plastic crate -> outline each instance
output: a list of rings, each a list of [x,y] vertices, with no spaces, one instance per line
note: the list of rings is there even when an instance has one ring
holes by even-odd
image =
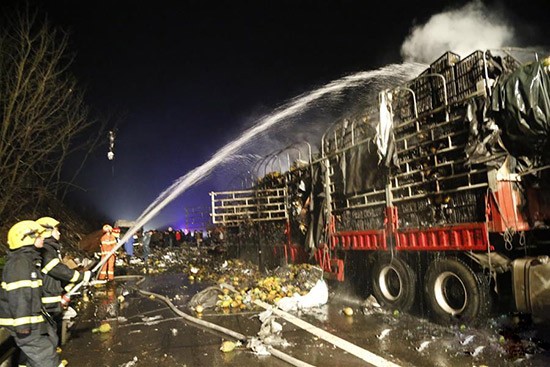
[[[417,109],[419,114],[429,111],[433,109],[433,98],[431,81],[431,77],[425,77],[432,72],[429,68],[420,74],[418,78],[413,81],[411,90],[412,88],[415,92],[417,103]]]
[[[520,63],[510,55],[507,55],[502,58],[503,65],[506,70],[512,71],[517,69],[520,65]]]
[[[458,54],[451,52],[447,52],[444,54],[430,65],[430,69],[431,69],[433,73],[441,73],[446,70],[453,67],[457,63],[459,62],[461,58]]]
[[[456,75],[454,68],[449,68],[438,73],[445,78],[445,85],[447,93],[447,103],[449,104],[455,102],[457,98],[457,94]],[[434,107],[442,106],[445,102],[445,95],[443,87],[443,83],[442,79],[438,77],[434,77],[432,80],[432,84],[434,93]]]
[[[476,51],[474,52],[457,63],[455,67],[456,79],[457,99],[459,100],[463,99],[476,92],[478,83],[484,79],[484,70],[483,51]]]

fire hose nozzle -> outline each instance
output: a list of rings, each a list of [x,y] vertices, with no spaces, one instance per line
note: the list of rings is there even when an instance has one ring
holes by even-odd
[[[70,302],[70,297],[66,294],[65,294],[61,296],[61,304],[63,308],[67,308]]]

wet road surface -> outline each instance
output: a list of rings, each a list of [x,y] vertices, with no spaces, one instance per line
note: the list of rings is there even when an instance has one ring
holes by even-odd
[[[491,320],[487,326],[474,329],[464,325],[457,327],[443,327],[414,316],[363,307],[360,299],[344,286],[332,285],[328,304],[311,312],[294,314],[314,325],[370,351],[398,365],[411,366],[550,366],[550,355],[547,351],[550,339],[549,332],[545,326],[523,326],[512,318],[502,317]],[[288,366],[289,364],[271,356],[257,356],[244,347],[239,347],[232,352],[224,353],[219,350],[222,341],[232,339],[217,332],[210,331],[177,318],[167,305],[156,298],[143,296],[136,291],[135,281],[118,281],[114,284],[92,290],[89,303],[81,301],[80,313],[70,332],[70,337],[63,349],[62,357],[75,367],[168,365],[173,366]],[[314,366],[364,366],[368,363],[279,318],[283,328],[282,336],[292,345],[279,350]],[[146,277],[138,288],[167,296],[181,311],[191,314],[185,305],[194,294],[208,285],[199,283],[191,284],[183,274],[165,274]],[[249,336],[256,336],[261,324],[257,316],[259,311],[217,313],[209,310],[201,318]],[[112,330],[107,333],[92,333],[102,322],[111,324]],[[354,316],[345,316],[341,311],[347,305],[354,309]]]

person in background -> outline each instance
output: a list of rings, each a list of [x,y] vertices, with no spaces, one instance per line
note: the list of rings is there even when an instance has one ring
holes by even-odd
[[[165,235],[164,241],[165,243],[165,248],[169,248],[171,249],[175,244],[175,234],[172,227],[168,227],[168,230],[166,234]]]
[[[150,252],[150,245],[153,232],[151,231],[146,231],[143,236],[142,240],[143,258],[147,266],[147,264],[148,259]]]
[[[175,240],[179,247],[180,244],[181,246],[182,238],[182,231],[180,230],[176,230],[175,233]]]
[[[132,234],[124,244],[124,248],[125,250],[127,259],[126,260],[128,263],[130,260],[130,258],[134,256],[134,247],[133,249],[134,241],[134,237]]]
[[[195,238],[195,242],[196,242],[198,248],[202,243],[203,241],[203,235],[202,231],[196,230],[194,234]]]
[[[9,251],[2,275],[2,285],[0,291],[0,325],[6,328],[10,333],[26,358],[26,364],[30,367],[54,367],[63,366],[56,351],[57,343],[57,337],[52,325],[46,314],[42,312],[42,283],[41,268],[42,260],[39,249],[43,248],[44,240],[41,236],[44,228],[34,221],[26,220],[17,223],[8,230],[8,239]]]
[[[42,217],[35,221],[45,229],[41,236],[44,238],[44,244],[41,252],[42,256],[41,270],[43,277],[43,286],[42,303],[45,309],[52,317],[55,322],[54,328],[57,334],[62,321],[63,313],[61,305],[63,291],[68,291],[77,283],[90,281],[91,275],[91,271],[80,272],[69,268],[62,262],[61,251],[61,247],[59,240],[61,235],[58,227],[60,222],[53,218],[49,217]],[[63,299],[65,305],[68,301],[68,296]]]
[[[103,227],[103,231],[104,233],[100,240],[100,245],[102,258],[101,260],[107,259],[103,265],[100,271],[98,279],[101,280],[114,280],[114,276],[116,256],[115,253],[109,255],[112,250],[116,247],[117,243],[115,236],[113,234],[113,229],[110,225],[106,224]]]

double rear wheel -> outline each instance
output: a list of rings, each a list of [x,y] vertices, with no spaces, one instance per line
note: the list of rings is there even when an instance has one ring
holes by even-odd
[[[384,255],[379,257],[376,261],[372,271],[372,280],[373,294],[381,305],[388,309],[398,310],[406,312],[410,310],[414,304],[417,286],[416,275],[414,271],[405,260],[399,257],[395,256]]]
[[[477,323],[483,320],[489,315],[492,305],[488,279],[485,275],[475,272],[469,265],[457,258],[443,258],[432,261],[428,268],[424,281],[424,292],[429,314],[432,320],[442,324]]]
[[[443,257],[431,261],[429,265],[423,280],[424,296],[428,314],[433,321],[442,324],[458,324],[462,323],[477,324],[486,320],[490,313],[492,306],[492,298],[487,275],[476,271],[464,261],[456,257]],[[372,291],[379,303],[386,309],[407,312],[411,310],[417,300],[416,296],[418,288],[417,273],[402,256],[392,256],[385,254],[376,259],[372,271]]]

